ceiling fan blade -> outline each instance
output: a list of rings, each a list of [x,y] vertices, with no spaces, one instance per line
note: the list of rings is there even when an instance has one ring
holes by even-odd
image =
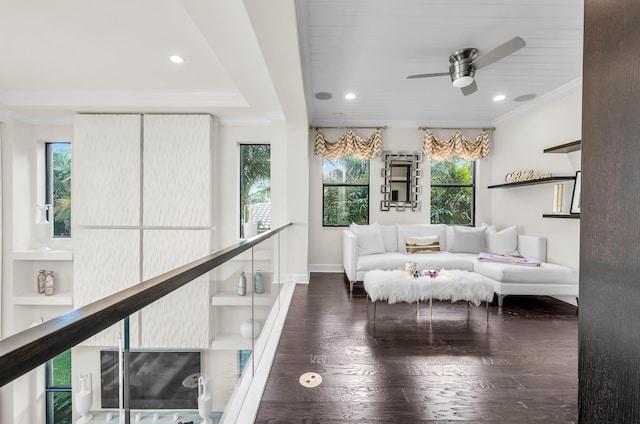
[[[522,48],[527,44],[521,37],[516,37],[499,46],[474,60],[471,64],[477,69],[479,69],[504,58]]]
[[[423,74],[419,74],[407,76],[407,79],[426,78],[427,77],[449,76],[451,74],[448,72],[444,72],[442,73],[435,73]]]
[[[461,90],[464,96],[467,96],[477,91],[478,89],[475,79],[471,84],[465,87],[462,87]]]

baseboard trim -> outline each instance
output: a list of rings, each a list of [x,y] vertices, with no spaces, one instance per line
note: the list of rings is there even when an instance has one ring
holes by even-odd
[[[579,305],[575,296],[549,296],[551,297],[564,302],[572,305],[577,307]]]
[[[344,272],[344,267],[340,264],[310,264],[308,268],[309,268],[309,273],[314,272],[340,273]]]

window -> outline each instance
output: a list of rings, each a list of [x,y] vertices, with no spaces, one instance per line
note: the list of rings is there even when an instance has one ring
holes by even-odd
[[[352,223],[361,224],[368,224],[369,220],[369,161],[354,158],[347,156],[335,160],[323,159],[323,226],[347,226]]]
[[[68,142],[55,142],[46,144],[46,203],[51,204],[53,208],[53,217],[49,215],[49,219],[53,219],[53,237],[63,238],[67,238],[71,236],[71,144]]]
[[[250,358],[253,351],[251,350],[239,350],[238,353],[239,369],[239,373],[238,377],[241,377],[248,363]]]
[[[475,173],[475,162],[456,157],[440,162],[431,160],[431,223],[437,223],[463,225],[474,225]]]
[[[245,237],[245,223],[255,224],[257,232],[268,231],[271,227],[270,180],[270,145],[266,144],[240,144],[240,237]]]
[[[67,350],[46,363],[45,367],[46,401],[46,424],[72,424],[72,405],[71,382],[71,351]]]

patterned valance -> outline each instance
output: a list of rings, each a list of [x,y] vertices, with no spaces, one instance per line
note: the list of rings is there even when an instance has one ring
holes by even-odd
[[[369,138],[363,139],[359,137],[350,129],[338,139],[334,141],[327,141],[321,129],[317,128],[316,138],[314,152],[315,155],[328,159],[334,160],[344,156],[351,156],[358,159],[362,159],[366,160],[374,158],[381,154],[381,128],[377,128],[374,133]]]
[[[468,160],[477,160],[489,154],[489,135],[487,129],[483,129],[481,133],[473,140],[467,140],[460,130],[456,130],[450,140],[440,140],[435,137],[428,127],[425,131],[425,136],[422,150],[423,154],[437,161],[443,161],[453,157],[457,157]]]

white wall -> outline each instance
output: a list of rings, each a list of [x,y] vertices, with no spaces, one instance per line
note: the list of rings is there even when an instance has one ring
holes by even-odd
[[[574,175],[580,166],[580,151],[569,154],[543,154],[543,149],[581,139],[581,87],[571,93],[515,116],[497,122],[491,154],[491,176],[489,184],[505,183],[505,175],[511,171],[532,169],[537,173],[550,173],[554,175]],[[542,218],[543,213],[552,213],[554,184],[546,184],[506,189],[487,189],[484,183],[479,190],[480,197],[491,197],[491,222],[500,228],[518,224],[520,233],[548,237],[547,261],[578,268],[579,264],[579,219],[564,219]],[[569,213],[573,183],[565,183],[563,213]]]
[[[28,328],[31,323],[50,319],[68,311],[69,307],[57,306],[21,306],[13,304],[14,284],[35,284],[34,264],[22,260],[16,267],[13,258],[13,251],[36,248],[33,233],[33,224],[35,220],[35,208],[37,203],[44,203],[44,142],[53,141],[73,141],[73,128],[69,125],[35,125],[7,117],[0,126],[2,147],[2,259],[1,298],[2,324],[0,336],[5,337]],[[13,384],[7,385],[0,390],[0,422],[14,422],[14,416],[26,422],[40,422],[44,406],[42,392],[43,383],[41,370],[32,372],[22,377]],[[70,240],[53,240],[52,248],[71,249]],[[17,267],[21,274],[25,273],[34,277],[25,281],[15,273]],[[61,263],[49,264],[50,269],[60,270]],[[69,281],[59,281],[58,288],[66,286]],[[61,272],[59,276],[64,279],[65,273]],[[29,392],[33,397],[24,396]]]

